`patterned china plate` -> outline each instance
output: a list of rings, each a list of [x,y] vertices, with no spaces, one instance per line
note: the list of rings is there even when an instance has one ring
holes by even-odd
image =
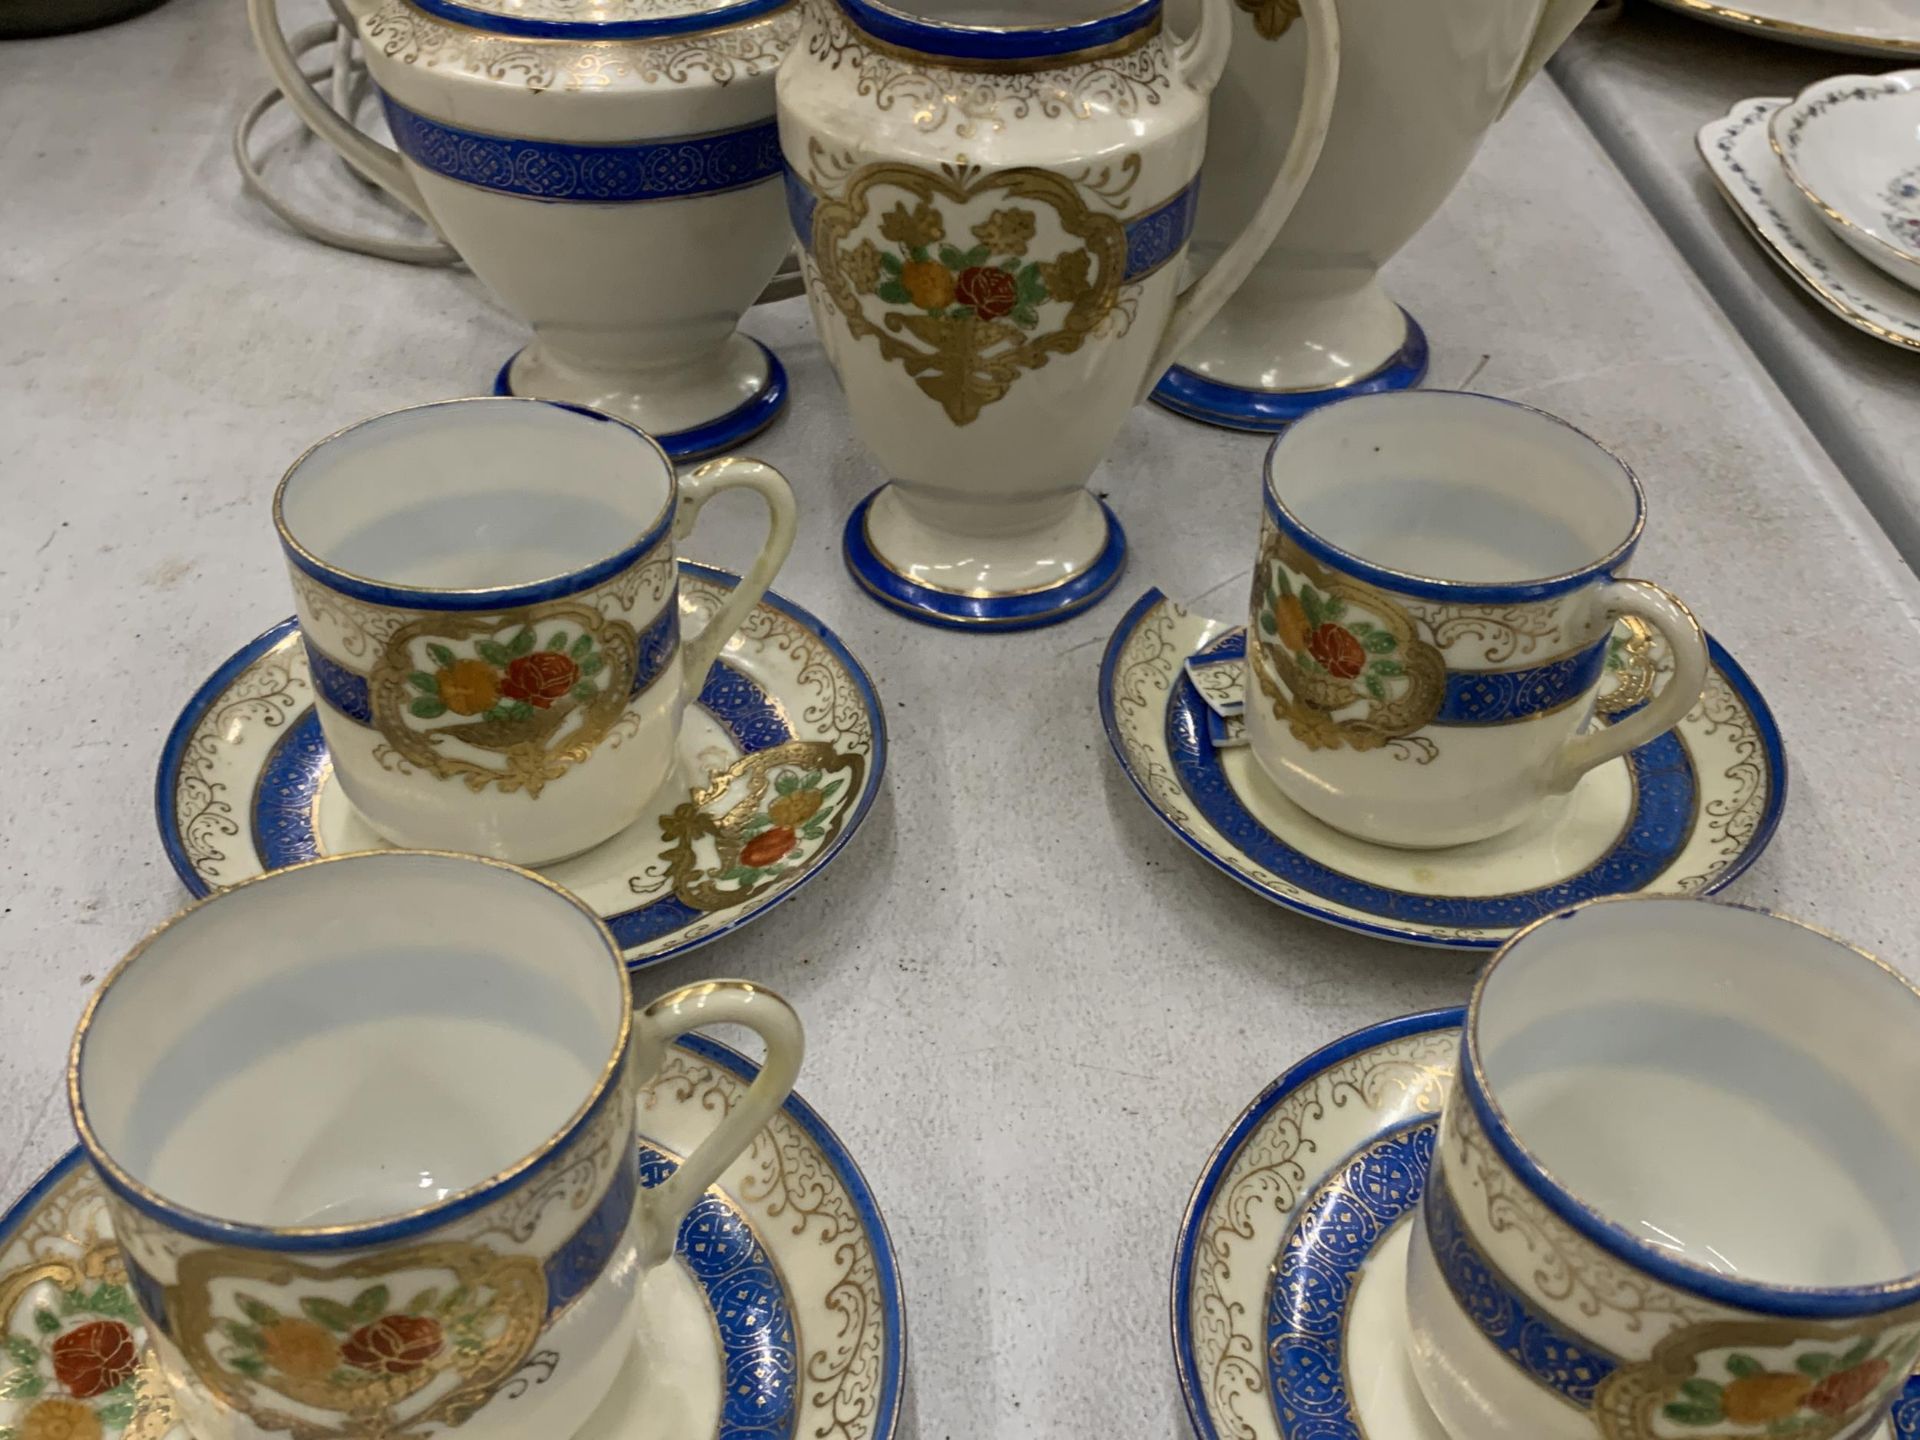
[[[1920,54],[1920,0],[1730,0],[1653,0],[1656,4],[1724,27],[1791,44],[1851,54],[1897,57]]]
[[[1774,719],[1752,682],[1717,642],[1709,641],[1712,665],[1704,699],[1676,731],[1588,774],[1567,798],[1506,835],[1442,851],[1393,849],[1351,838],[1311,818],[1278,793],[1239,738],[1242,629],[1193,615],[1151,590],[1124,617],[1109,644],[1100,677],[1100,703],[1108,737],[1125,772],[1156,815],[1214,866],[1278,905],[1348,929],[1409,943],[1460,949],[1494,949],[1519,927],[1582,899],[1614,893],[1708,894],[1728,884],[1758,857],[1773,834],[1786,793],[1786,761]],[[1658,689],[1671,667],[1663,641],[1627,621],[1616,634],[1599,702],[1603,716],[1630,708]]]
[[[898,1414],[904,1365],[904,1303],[889,1235],[863,1177],[834,1133],[797,1095],[682,1223],[674,1262],[649,1274],[633,1358],[578,1440],[891,1440]],[[171,1404],[129,1293],[97,1179],[75,1148],[0,1219],[0,1434],[8,1440],[191,1440],[171,1416]],[[757,1067],[729,1048],[697,1036],[676,1043],[659,1075],[638,1091],[643,1184],[657,1185],[744,1093]],[[552,1360],[536,1351],[492,1403],[507,1405],[552,1374]]]
[[[787,898],[834,858],[869,812],[887,761],[885,723],[870,677],[837,637],[808,612],[770,592],[713,668],[680,736],[685,795],[600,846],[544,871],[600,910],[636,970],[717,939]],[[384,846],[335,785],[296,622],[290,618],[254,640],[219,668],[186,705],[164,748],[155,792],[159,826],[169,857],[187,888],[199,897],[268,870],[324,855]],[[681,561],[681,606],[689,630],[696,630],[739,581],[727,572]],[[803,822],[787,825],[769,812],[789,793],[804,790],[823,796]],[[786,853],[772,854],[768,834],[787,839]]]
[[[1920,294],[1870,264],[1833,233],[1788,177],[1772,147],[1768,127],[1775,112],[1790,102],[1784,98],[1745,99],[1697,132],[1697,147],[1725,199],[1768,255],[1827,309],[1857,329],[1904,349],[1920,350]]]
[[[1407,1355],[1404,1289],[1408,1226],[1427,1179],[1441,1107],[1452,1087],[1463,1011],[1447,1010],[1386,1021],[1335,1042],[1296,1065],[1253,1101],[1222,1140],[1202,1172],[1178,1235],[1171,1293],[1172,1343],[1183,1397],[1198,1440],[1449,1440],[1420,1395]],[[1891,1427],[1882,1426],[1867,1440],[1920,1440],[1920,1380],[1914,1380],[1896,1406]]]

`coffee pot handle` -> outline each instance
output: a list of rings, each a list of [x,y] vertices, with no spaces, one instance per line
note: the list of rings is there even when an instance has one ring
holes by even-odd
[[[683,672],[690,693],[698,693],[713,663],[759,603],[794,544],[797,521],[796,503],[789,484],[779,471],[764,463],[744,456],[727,456],[702,465],[678,478],[679,508],[674,527],[675,540],[684,539],[691,531],[703,506],[716,494],[729,489],[748,489],[758,494],[769,509],[768,536],[759,556],[730,596],[708,620],[703,630],[685,643]]]
[[[371,139],[333,109],[308,80],[287,41],[280,24],[276,0],[247,0],[248,16],[256,44],[288,103],[314,132],[329,143],[355,171],[432,225],[423,196],[404,168],[396,151]]]
[[[1143,402],[1165,372],[1242,285],[1275,241],[1313,173],[1330,129],[1340,58],[1340,33],[1334,0],[1299,0],[1306,32],[1307,66],[1300,107],[1291,140],[1272,186],[1249,222],[1204,275],[1181,291],[1138,399]],[[1223,73],[1232,40],[1232,0],[1202,0],[1200,20],[1193,34],[1175,50],[1182,77],[1193,89],[1209,95]]]
[[[724,1111],[721,1120],[663,1184],[641,1194],[637,1202],[645,1221],[640,1230],[641,1260],[648,1267],[664,1262],[673,1252],[677,1231],[688,1212],[777,1115],[791,1093],[804,1055],[804,1033],[797,1015],[779,995],[740,979],[691,984],[654,1000],[636,1016],[633,1067],[635,1076],[657,1075],[669,1043],[691,1031],[716,1024],[736,1024],[757,1033],[765,1045],[765,1060],[745,1095]]]

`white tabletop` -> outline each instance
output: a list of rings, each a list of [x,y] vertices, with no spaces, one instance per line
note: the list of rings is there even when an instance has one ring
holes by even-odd
[[[643,992],[728,972],[770,982],[800,1006],[812,1037],[801,1089],[850,1145],[891,1223],[909,1300],[912,1397],[903,1438],[1174,1434],[1180,1422],[1166,1331],[1168,1270],[1177,1220],[1209,1150],[1245,1102],[1304,1051],[1362,1023],[1463,1000],[1475,960],[1359,938],[1276,910],[1204,865],[1146,811],[1108,753],[1094,698],[1102,645],[1129,602],[1150,584],[1225,616],[1240,610],[1256,537],[1259,441],[1138,410],[1098,480],[1130,528],[1133,564],[1114,598],[1062,627],[1006,637],[953,635],[912,626],[865,601],[840,567],[843,516],[881,478],[853,434],[802,307],[756,312],[749,328],[781,350],[794,377],[794,411],[753,448],[789,471],[804,501],[801,540],[778,586],[832,624],[875,674],[893,736],[889,793],[831,872],[747,931],[643,976]],[[238,192],[225,133],[241,97],[265,83],[232,0],[174,0],[149,16],[93,35],[0,47],[0,673],[0,772],[7,796],[0,974],[0,1195],[14,1196],[72,1142],[59,1084],[70,1028],[95,977],[184,898],[154,835],[150,793],[162,735],[193,688],[223,657],[291,608],[267,508],[280,470],[309,440],[380,409],[483,388],[522,335],[470,278],[337,254],[292,235]],[[1920,971],[1920,788],[1912,771],[1920,703],[1920,586],[1562,97],[1546,83],[1531,92],[1391,278],[1434,338],[1433,383],[1526,398],[1616,445],[1647,481],[1654,516],[1637,570],[1681,591],[1772,697],[1794,767],[1784,823],[1770,852],[1730,893],[1822,922]],[[758,530],[753,506],[722,501],[699,533],[696,557],[739,564]]]
[[[1791,96],[1823,76],[1909,68],[1915,61],[1836,54],[1751,37],[1657,8],[1645,0],[1629,0],[1624,15],[1613,24],[1593,23],[1576,33],[1553,63],[1552,73],[1700,277],[1777,380],[1909,563],[1920,567],[1920,356],[1859,332],[1823,308],[1771,259],[1725,203],[1695,148],[1698,129],[1748,97]]]

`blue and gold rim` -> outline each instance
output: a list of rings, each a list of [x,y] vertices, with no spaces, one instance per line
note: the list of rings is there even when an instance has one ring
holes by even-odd
[[[880,490],[874,491],[851,513],[843,534],[843,558],[854,579],[871,598],[899,614],[930,626],[963,630],[1019,631],[1058,624],[1096,605],[1110,593],[1125,568],[1128,544],[1117,517],[1103,501],[1099,503],[1107,529],[1103,549],[1086,569],[1055,584],[1024,591],[992,594],[961,592],[918,583],[894,568],[874,548],[867,530],[867,515]]]
[[[1139,0],[1108,15],[1065,25],[977,26],[943,23],[915,17],[878,0],[834,0],[847,20],[877,46],[911,56],[929,58],[960,68],[995,69],[1064,67],[1114,57],[1146,43],[1161,30],[1163,0]]]
[[[499,1200],[546,1171],[626,1089],[622,1080],[632,1033],[632,1007],[623,1004],[613,1050],[578,1109],[553,1135],[506,1168],[434,1203],[375,1220],[327,1226],[265,1226],[230,1221],[172,1203],[123,1168],[106,1150],[93,1130],[81,1089],[81,1064],[96,1012],[118,978],[134,965],[163,934],[226,895],[297,872],[327,866],[423,858],[491,868],[544,889],[585,916],[607,949],[624,984],[626,962],[607,924],[576,895],[535,872],[487,857],[428,850],[390,850],[326,856],[240,881],[208,899],[197,900],[149,932],[103,977],[86,1004],[70,1046],[66,1077],[67,1100],[81,1146],[104,1185],[128,1205],[177,1232],[211,1243],[269,1252],[320,1253],[388,1244],[440,1228]]]
[[[1479,1015],[1488,983],[1516,947],[1542,930],[1603,904],[1696,903],[1680,896],[1645,897],[1618,895],[1598,898],[1546,916],[1514,934],[1480,974],[1472,993],[1463,1024],[1458,1082],[1491,1146],[1528,1191],[1583,1237],[1616,1259],[1677,1289],[1737,1309],[1780,1318],[1805,1319],[1853,1318],[1892,1310],[1920,1302],[1920,1273],[1876,1285],[1821,1287],[1777,1285],[1740,1279],[1679,1258],[1605,1218],[1555,1177],[1517,1138],[1492,1094],[1477,1041]],[[1854,953],[1920,1001],[1920,989],[1886,962],[1820,928],[1759,906],[1727,905],[1791,925]]]
[[[1425,332],[1409,311],[1402,309],[1407,335],[1401,348],[1373,371],[1342,386],[1304,390],[1272,391],[1229,384],[1176,364],[1157,383],[1150,398],[1164,408],[1189,419],[1227,429],[1256,433],[1281,433],[1317,409],[1359,395],[1385,393],[1419,387],[1429,369],[1429,345]]]
[[[1199,1440],[1226,1440],[1204,1402],[1186,1300],[1192,1288],[1202,1222],[1244,1145],[1277,1106],[1307,1083],[1358,1054],[1407,1037],[1462,1027],[1466,1011],[1454,1008],[1409,1015],[1369,1026],[1328,1044],[1288,1069],[1245,1109],[1211,1154],[1193,1191],[1177,1235],[1170,1290],[1170,1327],[1178,1380],[1190,1422]],[[1328,1168],[1331,1172],[1338,1157],[1329,1157]]]
[[[1560,417],[1521,402],[1475,392],[1422,389],[1419,397],[1446,396],[1500,404],[1553,423],[1593,446],[1613,464],[1629,486],[1633,501],[1633,520],[1627,534],[1605,554],[1563,574],[1525,581],[1489,583],[1447,580],[1400,571],[1374,563],[1334,545],[1302,522],[1274,493],[1274,463],[1280,447],[1301,426],[1311,425],[1336,407],[1326,405],[1303,418],[1270,445],[1263,468],[1262,496],[1268,518],[1287,536],[1318,561],[1389,592],[1444,603],[1483,605],[1523,604],[1556,598],[1608,579],[1630,559],[1645,529],[1646,497],[1637,475],[1617,456],[1590,435]]]
[[[664,40],[729,28],[768,16],[797,4],[799,0],[739,0],[702,10],[644,20],[612,21],[559,21],[516,16],[461,3],[456,0],[409,0],[417,9],[445,21],[483,31],[530,38],[583,41]]]
[[[707,423],[653,437],[663,452],[675,465],[683,465],[731,451],[768,429],[781,416],[789,400],[788,374],[775,352],[759,340],[752,340],[766,358],[767,378],[759,390],[735,408]],[[494,396],[516,398],[511,387],[511,368],[521,352],[516,352],[502,365],[494,381]]]
[[[395,410],[348,425],[309,446],[284,473],[272,500],[272,515],[284,554],[292,565],[327,588],[367,603],[395,608],[443,612],[481,612],[513,609],[573,595],[599,586],[632,567],[669,534],[677,511],[678,499],[673,459],[654,437],[619,418],[585,406],[562,401],[506,396],[449,399]],[[299,470],[326,445],[366,428],[425,411],[471,406],[490,407],[505,404],[545,405],[624,429],[654,453],[665,468],[666,497],[658,515],[634,538],[606,557],[562,574],[508,587],[439,588],[396,585],[332,566],[305,548],[285,523],[283,505],[287,490]]]

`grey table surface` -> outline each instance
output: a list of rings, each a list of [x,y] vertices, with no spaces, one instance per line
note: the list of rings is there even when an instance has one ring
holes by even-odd
[[[1695,148],[1698,130],[1748,97],[1789,97],[1825,76],[1910,68],[1915,61],[1839,54],[1792,46],[1706,24],[1640,0],[1630,0],[1616,23],[1591,23],[1570,39],[1550,69],[1575,106],[1910,564],[1920,565],[1920,355],[1864,334],[1826,310],[1774,261],[1727,205]]]
[[[752,448],[790,473],[804,505],[800,541],[778,586],[833,625],[876,676],[893,741],[888,793],[830,873],[747,931],[646,974],[643,991],[734,972],[788,993],[811,1027],[802,1091],[838,1129],[870,1179],[900,1252],[912,1332],[906,1437],[1176,1434],[1183,1421],[1167,1343],[1167,1276],[1177,1223],[1208,1151],[1247,1101],[1305,1051],[1363,1023],[1464,999],[1475,960],[1356,937],[1274,909],[1198,861],[1146,811],[1108,753],[1094,697],[1102,646],[1131,599],[1152,584],[1221,616],[1239,610],[1255,544],[1260,441],[1137,410],[1097,479],[1131,529],[1133,564],[1114,598],[1060,628],[991,638],[910,626],[864,600],[841,569],[838,533],[847,510],[882,478],[851,432],[830,371],[799,302],[755,312],[747,327],[782,351],[795,382],[793,411]],[[284,465],[313,438],[384,408],[481,389],[523,335],[467,274],[369,261],[299,239],[238,191],[226,128],[264,78],[231,0],[174,0],[117,30],[0,47],[0,774],[6,793],[0,951],[0,1198],[16,1195],[72,1142],[59,1082],[72,1023],[98,975],[185,898],[154,835],[150,792],[162,735],[193,688],[223,657],[291,608],[269,521],[269,494]],[[1731,894],[1805,915],[1920,971],[1920,790],[1915,773],[1920,585],[1561,95],[1539,84],[1497,133],[1447,208],[1393,268],[1394,286],[1435,338],[1432,383],[1518,397],[1563,414],[1613,445],[1646,479],[1654,518],[1636,570],[1681,590],[1769,693],[1792,751],[1792,788],[1779,838]],[[737,566],[758,538],[757,513],[719,501],[691,553]],[[312,147],[287,147],[279,172],[370,216],[377,210]]]

